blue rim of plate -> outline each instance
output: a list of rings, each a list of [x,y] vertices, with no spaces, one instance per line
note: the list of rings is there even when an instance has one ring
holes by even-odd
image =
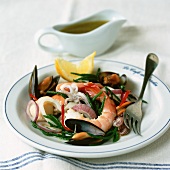
[[[6,111],[7,106],[6,105],[8,98],[9,95],[12,90],[17,83],[21,80],[27,76],[31,74],[31,72],[22,77],[12,85],[5,98],[4,103],[4,114],[8,124],[18,135],[24,139],[26,139],[33,144],[37,144],[39,146],[45,147],[49,149],[50,149],[67,153],[68,152],[75,154],[98,154],[111,153],[124,150],[131,148],[135,147],[136,146],[140,146],[141,144],[145,144],[144,147],[145,146],[151,143],[161,136],[157,136],[160,135],[162,135],[167,131],[170,126],[170,117],[167,121],[163,127],[156,133],[151,136],[145,140],[141,142],[135,144],[128,147],[118,149],[114,149],[105,151],[98,151],[94,152],[94,150],[92,153],[90,152],[86,152],[70,151],[62,149],[58,149],[41,144],[29,138],[21,133],[14,127],[12,123],[9,119],[8,117],[8,113]],[[110,62],[117,63],[123,65],[132,66],[130,67],[136,68],[142,71],[144,71],[144,70],[136,66],[122,62],[118,61],[111,60],[99,59],[95,59],[95,61]],[[151,76],[155,77],[159,82],[161,82],[169,93],[170,93],[170,89],[168,87],[164,82],[154,75]],[[55,64],[52,64],[45,66],[38,69],[39,70],[41,70],[45,68],[50,67]],[[73,59],[68,61],[75,62],[80,61],[80,59]],[[134,150],[126,152],[127,153],[137,150],[134,148]],[[150,140],[152,140],[148,143],[145,143]],[[143,147],[143,146],[141,147],[137,149],[139,149]],[[121,154],[116,154],[119,155]],[[155,138],[156,136],[157,138]],[[76,155],[75,157],[77,157]],[[85,157],[87,157],[86,155]],[[74,158],[74,155],[73,156]]]

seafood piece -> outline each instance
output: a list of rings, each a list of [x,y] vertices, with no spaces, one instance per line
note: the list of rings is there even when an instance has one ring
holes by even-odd
[[[28,91],[30,96],[30,99],[35,100],[35,97],[37,100],[40,96],[40,94],[38,90],[38,75],[37,66],[35,65],[34,69],[31,75],[31,77],[29,83],[29,87]]]
[[[72,140],[72,139],[65,143],[67,143],[73,145],[82,146],[86,146],[94,144],[96,144],[102,141],[101,139],[89,138],[84,138],[86,139],[78,140]]]
[[[127,81],[127,76],[124,74],[120,76],[120,85],[126,85]]]
[[[52,98],[58,101],[60,105],[63,105],[65,102],[65,98],[60,95],[56,95],[58,94],[54,95],[53,94]]]
[[[46,94],[46,92],[50,90],[52,91],[56,89],[55,88],[57,85],[59,81],[60,77],[61,76],[52,77],[54,76],[49,76],[45,78],[44,78],[38,86],[38,90],[40,91],[41,96],[47,95]]]
[[[53,78],[52,76],[49,76],[44,79],[43,80],[38,86],[38,91],[39,89],[41,93],[41,90],[43,92],[47,90],[50,86],[52,82]]]
[[[73,140],[83,140],[84,139],[92,137],[86,132],[78,132],[80,133],[75,133],[72,137]]]
[[[130,129],[124,124],[122,125],[118,128],[119,130],[119,134],[122,136],[126,135],[130,133]]]
[[[67,143],[74,145],[83,145],[85,146],[99,143],[103,141],[103,139],[99,139],[91,137],[87,132],[80,132],[75,134],[72,136],[72,137]]]
[[[64,119],[66,120],[67,119],[73,119],[71,118],[77,119],[81,119],[79,120],[84,119],[84,115],[81,113],[76,111],[71,108],[67,109],[69,110],[64,109],[66,110]],[[74,107],[74,106],[73,105],[73,107]]]
[[[99,135],[103,136],[105,133],[104,131],[97,126],[90,122],[84,120],[72,119],[67,119],[65,122],[66,126],[70,129],[77,133],[78,132],[87,132],[94,135]]]
[[[125,74],[124,74],[121,76],[117,73],[107,71],[105,72],[100,72],[99,75],[99,82],[104,85],[107,85],[111,87],[116,87],[121,85],[125,85],[127,81],[127,78]]]
[[[101,129],[105,132],[109,130],[112,126],[114,118],[115,120],[116,114],[116,107],[114,103],[104,91],[103,90],[101,94],[98,98],[97,96],[97,101],[98,99],[101,103],[104,99],[105,100],[103,109],[101,115],[99,116],[95,119],[91,119],[83,117],[84,116],[79,117],[79,119],[87,121],[95,125]],[[76,85],[78,89],[78,91],[85,93],[87,93],[92,97],[93,97],[100,92],[101,92],[101,90],[98,85],[90,82],[88,83],[74,83],[74,86]],[[59,84],[56,88],[56,89],[60,90],[61,87],[63,87]],[[73,83],[67,83],[67,87],[71,86]]]
[[[126,135],[129,133],[130,133],[130,129],[124,124],[124,120],[122,116],[119,116],[114,120],[113,125],[113,126],[118,127],[119,133],[121,136]]]
[[[45,97],[41,97],[36,101],[35,102],[37,103],[39,110],[37,121],[39,122],[40,121],[45,121],[46,119],[45,120],[44,115],[55,114],[59,114],[57,113],[61,112],[61,107],[58,101],[57,100],[52,98],[48,96],[43,96]],[[35,107],[34,107],[31,105],[29,109],[30,114],[33,116],[36,114]],[[55,108],[55,113],[54,111]]]
[[[113,126],[117,127],[121,127],[119,126],[123,125],[124,122],[123,117],[119,116],[113,121]]]
[[[77,87],[77,84],[79,88],[82,88],[89,83],[90,85],[91,83],[92,82],[82,83],[70,82],[67,82],[63,83],[59,83],[56,87],[56,91],[61,90],[61,86],[63,85],[64,86],[69,85],[70,87],[71,84],[75,84]],[[103,88],[103,87],[104,86],[99,83],[92,83],[94,84],[100,88],[100,89]]]
[[[30,97],[31,100],[36,100],[42,96],[46,95],[46,92],[49,90],[54,90],[58,83],[59,82],[60,76],[53,77],[53,76],[46,77],[46,78],[42,80],[42,82],[38,84],[38,73],[37,66],[35,65],[34,69],[31,75],[31,77],[29,83],[29,88],[28,90]]]
[[[65,101],[65,105],[66,104],[69,102],[73,102],[77,104],[81,104],[79,103],[83,102],[87,105],[90,106],[89,102],[88,101],[87,96],[83,93],[78,91],[78,87],[77,87],[76,83],[70,83],[72,84],[68,83],[70,84],[66,83],[61,83],[63,84],[58,84],[56,88],[57,90],[55,91],[60,92],[61,92],[67,95],[68,96]]]

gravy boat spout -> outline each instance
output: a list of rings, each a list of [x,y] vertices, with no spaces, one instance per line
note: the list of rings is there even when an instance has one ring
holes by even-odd
[[[49,52],[56,53],[66,52],[76,56],[83,57],[85,57],[95,51],[96,51],[98,56],[103,53],[111,47],[115,41],[122,26],[126,21],[126,19],[117,12],[110,9],[108,9],[96,13],[84,18],[77,20],[72,21],[65,24],[61,24],[55,25],[51,27],[45,28],[38,31],[35,36],[35,40],[39,47]],[[60,45],[59,46],[54,48],[55,47],[46,46],[41,43],[41,38],[47,34],[52,34],[56,36],[59,40],[60,41]]]

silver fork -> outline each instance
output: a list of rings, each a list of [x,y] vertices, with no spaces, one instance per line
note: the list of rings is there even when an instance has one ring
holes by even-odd
[[[127,107],[125,112],[124,113],[124,121],[125,125],[131,129],[133,129],[134,132],[140,135],[141,135],[141,122],[143,117],[142,108],[142,100],[147,83],[151,75],[157,66],[159,61],[158,57],[155,54],[151,53],[149,54],[148,55],[146,60],[145,73],[142,87],[138,100],[136,102]]]

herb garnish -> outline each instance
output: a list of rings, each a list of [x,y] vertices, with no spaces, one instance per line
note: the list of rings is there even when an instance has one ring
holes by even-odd
[[[74,78],[74,82],[91,82],[89,81],[94,82],[99,82],[99,79],[100,69],[99,67],[96,74],[81,74],[73,72],[70,73],[76,75],[81,76],[79,78],[75,79]]]
[[[60,95],[64,98],[65,98],[69,97],[65,94],[61,92],[52,91],[48,91],[47,90],[46,95],[51,95],[49,94],[53,95],[57,95],[55,94]]]
[[[70,140],[74,134],[73,132],[66,131],[63,127],[59,120],[54,116],[52,115],[48,115],[44,116],[44,117],[52,121],[54,123],[48,122],[51,127],[54,127],[62,129],[63,130],[59,133],[47,132],[38,127],[38,126],[35,122],[31,121],[33,127],[41,131],[44,135],[48,136],[52,136],[60,138],[66,140]]]

